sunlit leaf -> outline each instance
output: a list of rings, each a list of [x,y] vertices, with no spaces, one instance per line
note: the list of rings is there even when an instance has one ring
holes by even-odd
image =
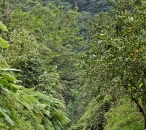
[[[2,29],[4,31],[8,31],[6,26],[0,21],[0,29]]]
[[[0,48],[5,48],[9,47],[9,45],[5,40],[0,37]]]

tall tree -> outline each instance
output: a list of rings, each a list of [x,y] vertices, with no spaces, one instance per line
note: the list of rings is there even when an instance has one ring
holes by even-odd
[[[128,94],[132,101],[136,104],[140,111],[143,116],[145,124],[144,125],[144,129],[146,129],[146,116],[145,109],[146,111],[145,99],[146,101],[145,92],[145,35],[146,31],[144,27],[145,25],[145,18],[144,11],[146,7],[146,3],[144,1],[140,4],[136,4],[136,1],[127,1],[129,2],[123,0],[116,3],[115,10],[113,10],[109,13],[105,13],[97,15],[94,19],[89,25],[89,51],[85,54],[83,67],[85,68],[86,74],[86,80],[89,84],[89,88],[94,96],[100,93],[105,93],[105,95],[110,95],[112,100],[115,101],[119,98],[118,97],[123,95],[123,91]]]

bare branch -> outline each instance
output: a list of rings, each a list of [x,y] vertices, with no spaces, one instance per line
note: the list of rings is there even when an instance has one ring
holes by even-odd
[[[78,0],[74,0],[75,5],[77,6],[79,5],[77,5],[78,1]]]

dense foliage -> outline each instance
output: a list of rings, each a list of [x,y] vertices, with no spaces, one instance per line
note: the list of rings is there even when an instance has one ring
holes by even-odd
[[[110,12],[106,13],[101,13],[94,17],[93,21],[89,23],[88,29],[89,31],[88,47],[88,51],[82,56],[83,60],[82,64],[82,68],[85,69],[85,75],[84,73],[86,91],[90,91],[92,95],[96,96],[100,94],[101,95],[106,95],[116,106],[119,101],[119,99],[124,97],[124,96],[128,95],[131,100],[135,103],[138,108],[144,119],[144,128],[146,128],[145,116],[146,118],[145,107],[145,57],[145,32],[146,34],[145,25],[145,12],[146,6],[145,2],[131,1],[123,1],[116,2],[118,1],[113,1],[114,8]]]
[[[1,74],[0,78],[1,90],[1,104],[0,111],[1,119],[0,128],[3,129],[13,129],[17,130],[22,129],[42,129],[40,130],[47,129],[53,130],[57,129],[61,129],[63,124],[67,123],[69,120],[66,115],[64,111],[65,108],[63,102],[52,95],[48,93],[44,94],[40,91],[36,91],[35,89],[27,89],[17,85],[16,83],[18,82],[15,78],[13,73],[10,72],[13,71],[19,71],[21,70],[14,69],[10,69],[2,55],[1,56]],[[5,48],[9,46],[9,45],[6,41],[1,38],[1,48]],[[7,31],[7,29],[1,22],[1,29]],[[27,83],[26,87],[31,84]]]
[[[146,129],[146,56],[146,30],[145,26],[146,20],[145,12],[146,8],[146,2],[143,0],[108,0],[31,0],[27,1],[23,0],[15,0],[11,1],[5,0],[0,0],[0,90],[0,130],[7,130],[9,129],[14,130],[79,130],[139,130]]]

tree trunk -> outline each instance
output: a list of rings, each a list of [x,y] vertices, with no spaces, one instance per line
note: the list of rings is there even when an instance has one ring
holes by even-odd
[[[134,102],[137,106],[139,108],[139,112],[141,112],[143,116],[144,120],[144,130],[146,130],[146,115],[145,106],[142,105],[137,98],[134,97],[134,95],[130,95],[132,100],[133,102],[134,100]],[[127,85],[124,85],[124,87],[127,91],[128,90],[127,87]]]
[[[132,95],[132,99],[136,104],[139,109],[139,110],[142,114],[144,119],[144,130],[146,130],[146,114],[143,107],[142,107],[138,101],[139,100],[136,100]]]

